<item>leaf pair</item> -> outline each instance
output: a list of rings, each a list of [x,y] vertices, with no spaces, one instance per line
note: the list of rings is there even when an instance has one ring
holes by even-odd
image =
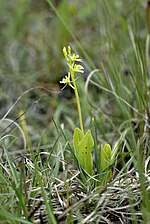
[[[78,160],[81,165],[89,175],[92,175],[92,168],[93,164],[92,159],[92,154],[91,152],[94,145],[94,141],[91,133],[89,129],[86,133],[87,134],[82,133],[84,132],[78,128],[77,127],[74,131],[73,142],[74,146],[75,154]]]

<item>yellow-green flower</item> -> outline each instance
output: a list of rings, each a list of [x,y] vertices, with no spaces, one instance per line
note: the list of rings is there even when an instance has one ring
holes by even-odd
[[[64,76],[66,77],[62,79],[63,80],[59,82],[65,84],[65,86],[68,85],[74,89],[73,85],[71,83],[70,76],[70,72],[68,72],[68,76]]]
[[[79,55],[75,54],[71,54],[71,48],[72,47],[68,46],[68,52],[65,46],[63,49],[63,53],[67,61],[71,64],[75,62],[75,61],[82,62],[82,61],[79,57]]]
[[[84,69],[83,66],[72,63],[74,64],[70,65],[67,63],[70,69],[74,71],[75,72],[84,73]]]

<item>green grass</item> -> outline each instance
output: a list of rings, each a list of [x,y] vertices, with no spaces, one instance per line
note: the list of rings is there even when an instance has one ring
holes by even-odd
[[[149,59],[149,36],[146,24],[146,5],[142,0],[130,1],[109,0],[81,1],[69,1],[65,0],[57,1],[48,0],[36,1],[15,0],[9,1],[1,0],[0,15],[1,42],[0,61],[0,143],[0,222],[5,224],[12,223],[122,223],[150,223],[150,129],[150,115],[149,96],[150,92]],[[62,52],[62,48],[67,45],[71,46],[76,53],[83,59],[85,70],[84,77],[81,73],[77,81],[83,115],[84,127],[86,131],[90,129],[95,143],[93,151],[93,176],[91,181],[75,157],[72,138],[74,129],[80,125],[73,92],[67,87],[62,91],[59,82],[66,73],[67,69]],[[117,153],[114,163],[104,173],[112,169],[113,176],[108,183],[102,186],[101,181],[102,177],[97,173],[97,168],[100,164],[97,158],[97,149],[100,145],[108,142]]]

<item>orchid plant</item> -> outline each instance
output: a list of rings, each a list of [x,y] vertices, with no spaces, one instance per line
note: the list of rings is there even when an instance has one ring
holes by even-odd
[[[80,128],[75,128],[73,137],[73,141],[74,149],[76,157],[80,164],[83,168],[88,174],[88,175],[92,176],[93,163],[92,156],[92,149],[94,146],[94,141],[90,130],[89,130],[85,133],[84,131],[82,115],[80,100],[76,83],[76,76],[75,78],[76,73],[84,73],[84,69],[82,65],[78,64],[79,62],[82,63],[82,61],[77,54],[72,54],[70,45],[66,50],[65,46],[63,49],[63,53],[67,62],[68,68],[69,66],[69,71],[67,75],[59,82],[66,86],[68,85],[74,90],[77,106],[80,125]],[[102,145],[99,150],[99,156],[100,154],[99,160],[101,169],[97,169],[97,171],[102,173],[106,169],[110,166],[111,156],[111,149],[110,145],[106,144],[103,148]],[[111,172],[109,172],[109,176],[111,176]]]
[[[80,128],[75,128],[73,137],[73,141],[75,154],[80,164],[85,170],[89,175],[92,175],[92,168],[93,164],[92,160],[92,156],[91,152],[94,145],[94,141],[91,133],[89,129],[85,134],[84,132],[83,121],[82,117],[82,113],[81,109],[80,100],[76,83],[76,79],[75,74],[78,73],[84,73],[84,69],[82,65],[76,63],[80,62],[81,63],[82,61],[77,54],[72,54],[70,45],[68,46],[67,50],[64,46],[63,51],[63,53],[67,62],[69,69],[68,75],[65,76],[60,83],[62,83],[66,85],[69,85],[74,91],[77,105],[79,118],[80,126]]]

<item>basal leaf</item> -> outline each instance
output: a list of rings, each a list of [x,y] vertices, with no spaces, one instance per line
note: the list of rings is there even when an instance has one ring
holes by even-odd
[[[80,163],[86,171],[88,173],[91,175],[92,175],[92,156],[91,152],[93,145],[94,147],[94,142],[90,131],[89,129],[79,144],[78,149],[79,157],[79,161]]]
[[[101,149],[100,153],[101,157],[100,156],[101,168],[103,172],[106,168],[110,167],[109,166],[111,161],[111,146],[109,144],[105,144],[103,147],[101,144],[100,151]]]
[[[80,130],[82,129],[76,128],[74,131],[74,136],[73,137],[74,143],[74,147],[77,148],[80,141],[83,139],[84,135],[84,133]]]
[[[83,138],[84,137],[84,133],[78,128],[77,127],[74,131],[73,140],[74,148],[76,157],[78,158],[78,148],[79,144]]]

